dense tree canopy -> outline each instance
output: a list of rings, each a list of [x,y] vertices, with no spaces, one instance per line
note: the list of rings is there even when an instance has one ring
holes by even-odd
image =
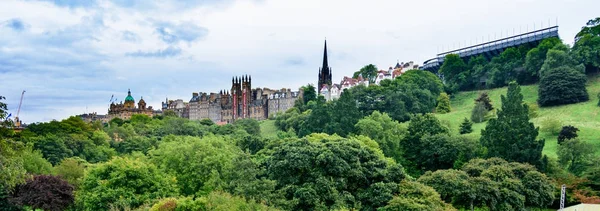
[[[432,187],[441,194],[443,200],[450,202],[457,207],[470,208],[474,206],[484,206],[488,207],[492,210],[524,210],[525,207],[534,207],[541,208],[549,206],[554,201],[554,189],[549,178],[539,172],[532,166],[526,164],[514,163],[510,163],[498,158],[492,158],[487,160],[479,159],[473,159],[463,166],[461,170],[440,170],[433,172],[427,172],[417,180]]]
[[[144,161],[140,158],[123,158],[117,157],[109,161],[90,168],[84,177],[77,195],[77,203],[81,206],[91,210],[107,210],[110,208],[122,209],[129,208],[136,208],[144,204],[160,198],[177,195],[176,179],[166,175],[155,167],[154,165]]]
[[[354,72],[353,77],[353,78],[357,78],[360,76],[361,76],[366,79],[369,80],[370,83],[374,83],[378,73],[378,69],[375,65],[371,64],[370,64],[363,67],[358,71]]]
[[[277,191],[287,199],[293,202],[290,208],[296,210],[318,210],[338,208],[352,208],[371,209],[385,205],[398,190],[397,183],[404,178],[403,169],[395,164],[387,162],[368,147],[353,139],[346,140],[339,138],[332,137],[317,141],[310,141],[306,139],[285,143],[278,147],[266,164],[266,170],[269,178],[277,181]]]

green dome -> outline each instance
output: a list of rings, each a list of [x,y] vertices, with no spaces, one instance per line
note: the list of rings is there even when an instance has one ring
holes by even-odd
[[[125,102],[132,101],[134,101],[134,99],[131,95],[130,89],[128,92],[128,96],[125,98]]]

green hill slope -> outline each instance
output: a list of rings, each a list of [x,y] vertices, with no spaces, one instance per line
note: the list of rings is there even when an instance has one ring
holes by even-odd
[[[549,118],[556,119],[562,122],[562,125],[572,125],[579,128],[579,138],[594,144],[596,147],[600,148],[600,107],[597,106],[598,100],[597,95],[600,91],[600,75],[596,75],[588,78],[586,86],[591,99],[587,102],[555,107],[540,108],[538,112],[539,116],[531,120],[536,126],[541,127],[541,122]],[[474,99],[478,97],[479,93],[484,91],[471,91],[467,92],[462,92],[455,94],[451,100],[452,112],[445,114],[437,114],[436,116],[441,120],[450,124],[453,133],[458,134],[458,127],[465,117],[469,118],[474,104]],[[541,131],[539,137],[546,139],[545,147],[543,153],[551,157],[557,157],[556,151],[557,149],[557,136]],[[538,96],[538,85],[531,85],[527,86],[520,86],[526,103],[536,103]],[[495,108],[501,107],[500,95],[506,95],[506,88],[499,88],[497,89],[485,90],[488,94]],[[479,137],[481,129],[485,128],[486,122],[473,124],[473,133],[469,136]]]

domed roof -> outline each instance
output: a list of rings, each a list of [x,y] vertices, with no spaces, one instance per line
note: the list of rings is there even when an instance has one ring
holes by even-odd
[[[140,100],[138,103],[145,103],[144,99],[143,98],[142,96]]]
[[[125,99],[125,102],[132,101],[134,101],[134,99],[131,95],[131,93],[129,89],[128,91],[128,95]]]

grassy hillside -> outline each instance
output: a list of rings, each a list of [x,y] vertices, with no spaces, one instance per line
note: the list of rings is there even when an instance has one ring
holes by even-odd
[[[273,138],[277,137],[277,128],[275,125],[275,121],[273,120],[265,120],[260,122],[261,135],[266,138]]]
[[[580,129],[578,133],[580,138],[593,144],[600,149],[600,107],[597,106],[598,100],[597,95],[600,91],[600,76],[596,75],[588,78],[586,86],[591,99],[587,102],[555,107],[540,108],[538,112],[539,116],[531,120],[535,125],[541,128],[541,122],[548,118],[556,119],[561,121],[563,125],[572,125]],[[483,91],[472,91],[468,92],[462,92],[455,94],[451,100],[452,112],[447,114],[437,114],[436,116],[441,120],[450,124],[454,133],[458,134],[458,127],[465,117],[469,118],[474,104],[474,99]],[[551,157],[556,157],[557,143],[556,136],[540,131],[539,138],[544,138],[546,141],[543,153]],[[527,86],[520,86],[526,103],[535,103],[538,95],[538,85],[531,85]],[[506,88],[499,88],[497,89],[486,90],[490,97],[495,108],[501,107],[500,95],[506,95]],[[480,136],[481,129],[485,128],[486,122],[473,125],[474,132],[470,135],[476,137]]]
[[[600,91],[600,75],[596,75],[588,78],[587,89],[591,99],[587,102],[562,106],[543,108],[539,108],[538,117],[531,120],[535,125],[541,128],[541,122],[548,118],[556,119],[562,122],[562,125],[573,125],[581,130],[578,132],[580,139],[593,143],[595,147],[600,148],[600,107],[597,106],[598,100],[597,95]],[[445,114],[435,114],[440,120],[451,126],[453,133],[458,134],[459,126],[465,117],[469,119],[474,103],[474,99],[483,91],[471,91],[469,92],[462,92],[455,94],[451,100],[452,112]],[[557,136],[541,131],[538,138],[542,138],[546,140],[544,154],[556,158],[557,142]],[[526,103],[535,104],[538,96],[538,85],[520,86]],[[261,121],[261,131],[264,137],[276,137],[277,128],[275,126],[273,120]],[[506,95],[507,88],[499,88],[497,89],[485,90],[489,95],[495,108],[500,108],[501,104],[500,95]],[[479,138],[481,130],[485,128],[486,122],[473,124],[473,128],[474,132],[468,135]]]

